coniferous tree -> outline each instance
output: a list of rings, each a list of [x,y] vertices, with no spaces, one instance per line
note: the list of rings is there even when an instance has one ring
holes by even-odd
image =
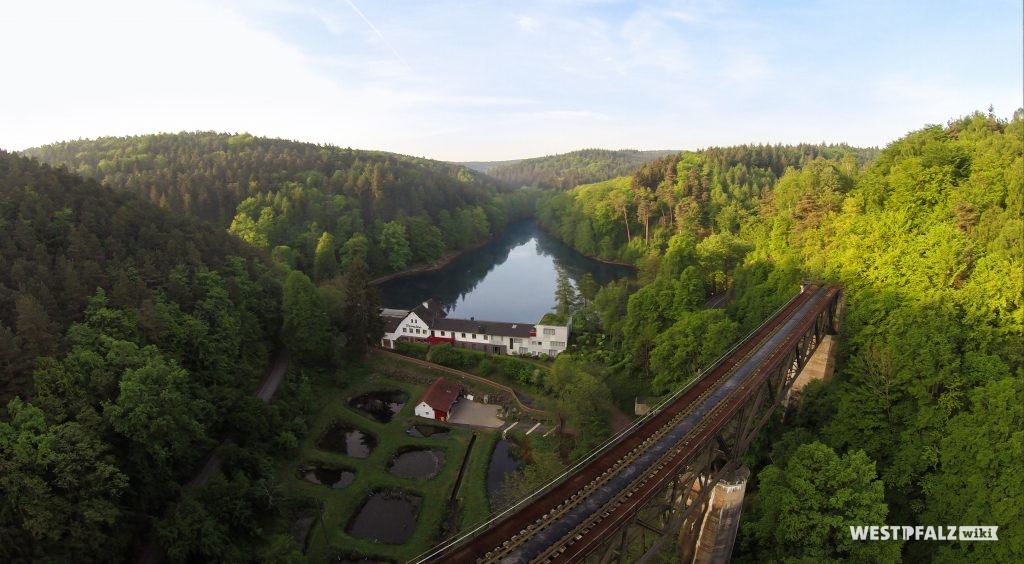
[[[556,306],[556,313],[560,316],[567,319],[576,309],[579,303],[579,296],[569,277],[567,272],[562,268],[557,268],[557,273],[555,294]]]
[[[345,277],[345,316],[347,325],[346,332],[346,353],[351,358],[362,358],[368,347],[378,343],[383,333],[382,323],[380,317],[380,308],[376,288],[369,284],[368,268],[362,260],[356,258],[350,265]]]

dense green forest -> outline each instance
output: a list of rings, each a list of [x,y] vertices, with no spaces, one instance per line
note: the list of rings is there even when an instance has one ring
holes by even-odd
[[[742,146],[672,154],[578,181],[603,180],[566,190],[517,190],[461,167],[400,156],[241,136],[200,133],[63,143],[28,152],[67,170],[0,152],[0,401],[0,560],[126,560],[150,537],[172,561],[249,561],[297,557],[287,537],[265,538],[263,523],[302,502],[283,498],[275,487],[274,455],[293,450],[307,428],[310,373],[362,355],[380,327],[369,279],[464,247],[531,213],[545,229],[587,255],[638,265],[636,282],[559,284],[559,314],[574,314],[576,343],[557,359],[544,386],[579,433],[576,455],[610,432],[602,405],[673,391],[794,294],[806,278],[840,285],[846,295],[835,378],[806,388],[799,408],[773,423],[745,458],[754,473],[734,558],[738,561],[1017,561],[1024,558],[1024,156],[1024,109],[1005,120],[979,113],[910,133],[881,150],[834,146]],[[999,526],[999,543],[850,543],[847,524],[974,524]],[[270,360],[285,344],[298,365],[270,405],[251,396]],[[206,455],[222,440],[223,473],[201,490],[182,487]],[[560,466],[553,451],[510,489],[524,493]],[[727,296],[727,309],[704,309],[711,296]]]
[[[560,190],[569,189],[581,184],[601,181],[631,173],[640,165],[663,156],[676,153],[673,151],[648,151],[626,150],[585,149],[562,154],[498,163],[466,163],[495,178],[499,179],[513,186],[527,186]]]
[[[834,560],[898,561],[899,543],[850,545],[846,524],[998,524],[1001,543],[911,543],[901,552],[904,560],[1019,560],[1024,554],[1024,479],[1020,462],[1024,457],[1024,221],[1024,110],[1008,121],[980,113],[911,133],[878,152],[839,147],[735,147],[667,157],[643,166],[631,176],[546,196],[537,209],[543,226],[587,254],[639,264],[639,290],[618,283],[601,289],[581,315],[599,329],[573,355],[612,364],[619,371],[608,380],[615,397],[672,390],[795,293],[802,278],[842,285],[846,303],[835,379],[808,387],[799,411],[771,429],[747,458],[756,475],[747,491],[751,501],[734,557],[739,561]],[[699,308],[705,297],[726,291],[731,298],[727,312]]]
[[[230,231],[253,246],[271,251],[276,260],[322,278],[333,273],[314,272],[318,254],[324,266],[338,265],[343,270],[355,255],[368,261],[372,273],[389,273],[438,259],[447,251],[464,248],[504,228],[509,221],[533,214],[533,192],[511,191],[498,180],[457,165],[381,152],[363,151],[274,139],[212,133],[181,133],[58,143],[23,152],[44,162],[60,165],[115,189],[140,194],[167,211],[190,214]]]
[[[872,158],[877,151],[873,149],[856,149],[845,145],[827,146],[808,145],[788,146],[757,145],[707,149],[699,152],[686,152],[665,156],[643,165],[630,175],[578,187],[570,191],[548,194],[538,207],[537,219],[544,228],[585,254],[607,260],[633,263],[650,251],[665,248],[670,237],[680,234],[702,237],[708,234],[735,234],[744,220],[758,211],[758,202],[789,168],[802,167],[816,161],[839,161],[843,170],[852,171]]]
[[[257,518],[269,508],[259,490],[273,483],[269,453],[290,447],[303,432],[301,378],[288,379],[271,406],[252,396],[277,348],[283,288],[268,258],[220,230],[192,218],[177,216],[130,194],[114,192],[90,180],[17,156],[0,152],[0,358],[5,409],[0,424],[0,554],[3,561],[124,561],[154,529],[159,546],[178,562],[201,553],[196,547],[228,547],[235,553],[206,554],[218,560],[256,550]],[[203,458],[225,437],[232,438],[221,452],[225,474],[199,493],[182,494],[181,484],[194,474]]]

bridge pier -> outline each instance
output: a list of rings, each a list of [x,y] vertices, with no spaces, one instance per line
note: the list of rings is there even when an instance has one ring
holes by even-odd
[[[746,485],[751,471],[744,465],[740,465],[732,474],[716,483],[708,501],[708,506],[698,530],[694,549],[691,556],[687,554],[681,554],[682,562],[696,564],[716,564],[729,562],[739,527]],[[688,534],[685,528],[680,534]]]
[[[812,381],[819,380],[830,381],[834,373],[836,351],[838,347],[835,335],[824,335],[820,343],[809,360],[799,373],[786,394],[783,406],[790,407],[799,403],[802,390]]]

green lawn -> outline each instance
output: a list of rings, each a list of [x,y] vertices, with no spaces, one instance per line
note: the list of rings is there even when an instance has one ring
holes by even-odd
[[[292,494],[317,499],[323,509],[310,534],[307,555],[312,562],[323,562],[337,552],[404,561],[426,550],[442,537],[442,527],[449,510],[449,502],[462,461],[474,430],[433,423],[452,429],[445,438],[415,438],[405,433],[409,425],[428,422],[414,416],[413,410],[427,386],[386,378],[370,369],[369,373],[355,376],[344,389],[328,386],[318,388],[317,393],[323,404],[310,432],[301,445],[298,458],[282,464],[281,473],[284,485]],[[415,530],[404,545],[390,545],[351,536],[345,530],[363,503],[369,491],[397,490],[422,498]],[[500,433],[489,430],[475,430],[478,435],[459,494],[459,528],[480,521],[489,513],[486,490],[486,473],[491,450]],[[444,452],[445,462],[439,474],[428,480],[401,478],[387,472],[389,462],[402,446],[426,446]],[[319,449],[315,446],[322,434],[334,421],[341,421],[374,435],[379,443],[367,459],[360,459]],[[382,424],[365,414],[348,406],[348,399],[370,391],[395,389],[405,391],[410,399],[389,424]],[[298,476],[297,469],[300,464],[355,469],[355,482],[339,490],[305,481]]]

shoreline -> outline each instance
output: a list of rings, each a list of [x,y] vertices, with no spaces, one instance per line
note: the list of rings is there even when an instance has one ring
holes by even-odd
[[[624,267],[629,268],[633,270],[638,270],[638,268],[635,264],[631,263],[627,263],[602,259],[600,258],[584,254],[570,245],[566,244],[570,248],[581,255],[591,260],[605,264],[610,265]]]
[[[405,270],[385,275],[373,279],[368,283],[374,286],[397,279],[438,271],[446,267],[463,255],[480,248],[492,242],[500,236],[503,231],[478,241],[463,249],[455,251],[450,251],[432,263],[412,267]],[[566,243],[546,229],[533,219],[537,226],[548,235],[583,257],[604,264],[628,268],[635,271],[639,268],[634,264],[604,259],[582,253],[573,246]]]
[[[381,276],[370,281],[369,284],[375,286],[393,280],[437,271],[442,269],[449,265],[455,260],[465,254],[478,249],[493,241],[500,234],[494,234],[486,238],[476,242],[463,249],[455,251],[450,251],[438,259],[431,263],[417,266],[401,271]]]
[[[537,226],[548,235],[582,256],[594,261],[609,265],[625,267],[635,270],[639,270],[636,264],[609,260],[586,254],[577,249],[570,244],[564,241],[559,237],[545,228],[540,222],[536,222]]]

